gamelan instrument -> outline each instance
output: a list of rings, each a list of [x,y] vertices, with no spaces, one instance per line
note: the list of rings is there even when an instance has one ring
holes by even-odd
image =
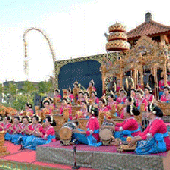
[[[86,128],[87,122],[90,120],[87,118],[79,118],[78,121],[78,127],[81,129],[86,131],[88,129]]]
[[[109,145],[114,137],[113,136],[112,132],[110,131],[112,130],[106,129],[102,129],[101,131],[100,129],[99,136],[103,145]]]
[[[123,141],[119,146],[117,149],[117,152],[131,152],[135,151],[136,147],[136,145],[130,146],[129,145],[130,140],[131,142],[132,137],[130,136],[128,137],[127,137],[126,141]]]
[[[65,123],[61,129],[60,130],[60,143],[62,143],[62,145],[70,145],[70,143],[72,136],[72,130],[76,128],[76,127],[75,123],[70,123],[72,122],[68,123]]]
[[[99,135],[100,138],[102,143],[104,144],[102,145],[110,145],[111,141],[114,140],[113,134],[111,129],[107,128],[106,126],[110,126],[111,127],[115,125],[112,123],[110,123],[106,121],[104,121],[102,125],[102,127],[106,127],[106,128],[100,130]]]
[[[161,108],[162,111],[164,115],[169,116],[170,116],[170,103],[164,103],[158,102],[158,104],[157,104],[159,108]]]
[[[136,145],[135,145],[131,147],[127,144],[122,144],[117,148],[117,152],[134,152],[136,148]]]

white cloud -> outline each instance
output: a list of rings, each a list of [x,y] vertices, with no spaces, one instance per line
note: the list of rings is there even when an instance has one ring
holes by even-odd
[[[63,9],[64,12],[55,12],[45,13],[41,16],[37,16],[34,20],[28,20],[18,23],[12,23],[16,21],[11,21],[12,26],[8,25],[8,27],[4,25],[0,30],[0,55],[1,59],[0,66],[0,80],[3,81],[6,79],[11,80],[13,79],[18,80],[23,80],[26,78],[23,71],[24,54],[22,37],[25,30],[31,27],[36,27],[42,29],[47,35],[52,43],[57,60],[69,59],[71,57],[76,57],[93,55],[101,53],[105,53],[105,48],[106,40],[103,33],[108,31],[108,27],[116,22],[121,22],[127,26],[127,31],[134,28],[145,20],[145,12],[153,12],[153,19],[166,25],[169,25],[169,1],[164,1],[164,8],[160,8],[160,4],[155,1],[134,1],[127,1],[123,0],[119,2],[112,0],[97,0],[95,1],[90,1],[82,3],[72,4],[68,12]],[[35,31],[32,31],[27,34],[26,38],[28,42],[29,69],[29,80],[34,81],[39,81],[45,79],[50,75],[52,75],[53,69],[53,62],[47,42],[41,34]]]

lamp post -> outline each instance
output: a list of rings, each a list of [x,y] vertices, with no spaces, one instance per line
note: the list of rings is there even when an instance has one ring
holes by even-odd
[[[74,167],[73,165],[72,169],[79,169],[81,167],[77,166],[76,161],[76,142],[75,144],[76,140],[75,138],[73,141],[74,145],[73,143],[73,153],[74,163]]]

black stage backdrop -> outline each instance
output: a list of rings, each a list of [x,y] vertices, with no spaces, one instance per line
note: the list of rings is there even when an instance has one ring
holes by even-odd
[[[60,73],[58,77],[58,81],[60,92],[61,90],[61,95],[63,95],[62,93],[62,89],[66,89],[70,87],[72,90],[73,88],[73,84],[76,80],[77,81],[83,86],[87,89],[89,85],[89,82],[93,79],[95,83],[95,87],[97,91],[97,96],[100,97],[102,96],[102,84],[100,68],[101,64],[97,61],[93,60],[89,60],[85,61],[72,63],[69,63],[65,65],[60,69]]]

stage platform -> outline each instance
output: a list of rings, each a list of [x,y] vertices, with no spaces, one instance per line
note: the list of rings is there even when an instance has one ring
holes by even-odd
[[[7,146],[7,151],[11,152],[10,153],[9,155],[3,156],[0,155],[0,169],[5,170],[43,170],[71,170],[73,165],[73,162],[70,166],[68,165],[58,164],[54,163],[50,163],[39,161],[36,160],[36,151],[29,150],[27,149],[20,151],[20,147],[21,146],[12,144],[11,142],[5,141],[5,144],[3,145]],[[90,170],[88,169],[90,168],[85,168],[81,167],[80,170]],[[96,170],[94,169],[90,169],[91,170]],[[51,155],[47,156],[50,157],[50,156]]]
[[[137,155],[133,152],[119,153],[117,153],[117,149],[116,146],[105,146],[95,147],[84,145],[77,145],[77,165],[82,167],[86,167],[98,169],[109,170],[152,170],[170,170],[170,152],[163,153],[150,155]],[[36,152],[36,159],[37,161],[61,164],[70,165],[72,165],[74,161],[73,156],[73,146],[61,146],[59,141],[45,145],[39,146],[38,145]]]

